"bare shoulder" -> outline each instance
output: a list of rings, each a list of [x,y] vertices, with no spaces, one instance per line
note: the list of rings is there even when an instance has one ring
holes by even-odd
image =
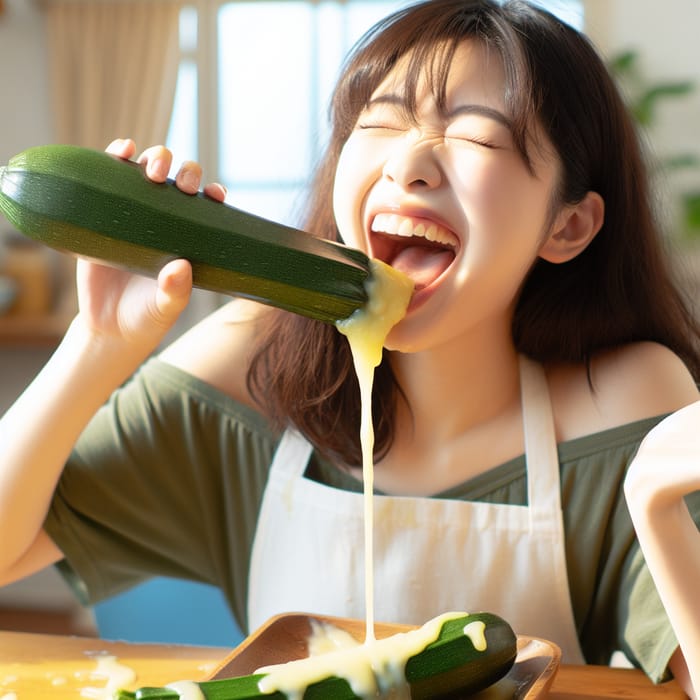
[[[650,341],[630,344],[598,354],[591,361],[589,373],[584,365],[559,365],[548,368],[548,376],[559,440],[566,440],[655,416],[675,411],[697,400],[700,396],[695,382],[688,369],[679,357],[665,346]]]
[[[261,319],[268,309],[254,302],[242,299],[237,299],[224,305],[195,325],[165,349],[159,356],[161,360],[179,368],[210,384],[235,399],[252,407],[256,407],[246,387],[246,376],[256,335],[259,331]]]

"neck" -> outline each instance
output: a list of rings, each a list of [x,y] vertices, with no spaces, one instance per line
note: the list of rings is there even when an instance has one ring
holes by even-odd
[[[404,406],[401,410],[411,422],[414,438],[420,442],[447,441],[496,418],[519,404],[520,393],[518,355],[509,337],[496,339],[486,337],[482,332],[472,343],[460,338],[433,349],[411,354],[396,353],[392,358],[392,365],[407,399],[409,408]]]

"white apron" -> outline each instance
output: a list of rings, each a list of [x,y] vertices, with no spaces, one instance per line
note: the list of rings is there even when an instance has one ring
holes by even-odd
[[[421,497],[374,496],[374,588],[376,620],[421,625],[440,614],[450,611],[488,611],[506,618],[517,634],[542,637],[560,645],[566,663],[584,663],[575,628],[567,578],[557,451],[548,389],[542,366],[522,357],[520,369],[525,438],[529,507]],[[274,615],[287,612],[304,612],[364,619],[364,506],[362,494],[332,488],[303,477],[313,447],[296,432],[286,431],[275,454],[262,504],[251,559],[248,608],[249,626],[253,631]]]

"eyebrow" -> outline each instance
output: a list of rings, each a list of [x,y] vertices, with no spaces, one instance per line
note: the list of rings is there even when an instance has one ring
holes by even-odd
[[[512,130],[513,126],[513,122],[505,114],[498,110],[484,105],[474,104],[465,104],[457,107],[446,114],[446,119],[451,119],[464,114],[473,114],[489,118]],[[406,103],[402,97],[393,93],[387,93],[370,99],[367,104],[367,108],[382,104],[397,105],[402,106]]]
[[[498,122],[510,130],[513,128],[513,123],[507,116],[498,110],[484,105],[471,104],[461,105],[450,111],[447,115],[448,119],[464,114],[475,114],[489,118]]]
[[[379,104],[385,104],[398,105],[402,106],[405,104],[405,100],[401,97],[393,93],[387,93],[376,97],[371,98],[367,103],[366,107],[369,108]]]

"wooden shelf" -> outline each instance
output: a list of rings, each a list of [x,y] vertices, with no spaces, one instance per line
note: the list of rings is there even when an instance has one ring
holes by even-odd
[[[56,312],[40,316],[26,316],[14,315],[0,316],[0,347],[56,346],[64,335],[75,313],[61,312]]]
[[[55,347],[60,342],[77,311],[77,305],[75,283],[75,262],[72,257],[49,250],[52,262],[53,288],[53,302],[49,311],[44,314],[30,314],[10,313],[0,316],[0,347]]]

